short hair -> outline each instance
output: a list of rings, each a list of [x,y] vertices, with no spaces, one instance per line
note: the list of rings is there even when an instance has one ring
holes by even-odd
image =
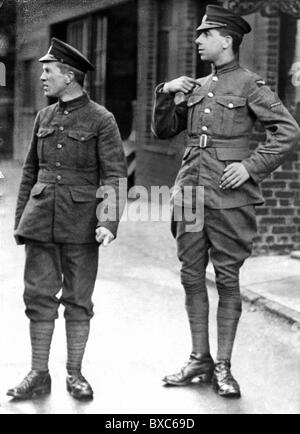
[[[221,36],[225,37],[226,36],[231,36],[232,40],[232,49],[235,55],[237,55],[239,51],[239,49],[243,39],[243,35],[240,34],[231,30],[227,30],[226,28],[219,28],[217,29]]]
[[[57,65],[60,70],[63,74],[71,71],[72,73],[73,71],[75,81],[82,87],[84,86],[85,74],[85,73],[72,66],[58,62],[57,61]]]

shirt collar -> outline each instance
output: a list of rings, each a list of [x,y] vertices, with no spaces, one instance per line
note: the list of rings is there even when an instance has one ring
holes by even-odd
[[[74,99],[67,101],[58,100],[59,109],[63,111],[65,110],[69,111],[69,112],[80,108],[86,105],[90,100],[90,99],[87,93],[84,90],[83,95],[82,95]]]
[[[234,59],[233,60],[225,64],[221,65],[216,65],[212,64],[212,70],[213,74],[218,75],[235,70],[235,69],[239,68],[239,64],[238,60]]]

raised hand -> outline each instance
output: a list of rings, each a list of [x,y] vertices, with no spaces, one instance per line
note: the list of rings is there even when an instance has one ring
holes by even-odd
[[[195,86],[200,84],[194,79],[186,76],[183,76],[166,83],[165,82],[164,88],[164,92],[169,93],[173,93],[182,92],[186,94],[192,91]]]

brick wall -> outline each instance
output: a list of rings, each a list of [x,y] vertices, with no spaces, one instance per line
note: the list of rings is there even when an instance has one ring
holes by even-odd
[[[265,180],[261,185],[263,195],[265,199],[265,203],[262,207],[257,207],[258,234],[255,240],[254,251],[257,254],[275,254],[287,253],[294,249],[300,249],[300,203],[299,194],[300,184],[299,175],[300,171],[299,152],[292,153],[288,160]],[[279,18],[264,18],[257,13],[255,27],[255,71],[262,75],[273,90],[277,92],[278,80],[279,48],[279,39],[280,25]],[[262,132],[256,131],[253,137],[253,146],[264,140],[265,136]]]

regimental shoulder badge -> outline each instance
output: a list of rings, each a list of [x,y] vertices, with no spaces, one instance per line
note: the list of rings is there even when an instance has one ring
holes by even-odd
[[[260,79],[255,81],[257,82],[256,83],[258,87],[261,87],[267,84],[266,83],[264,80]]]
[[[278,106],[281,105],[281,101],[277,101],[277,102],[272,103],[270,107],[273,108]]]

